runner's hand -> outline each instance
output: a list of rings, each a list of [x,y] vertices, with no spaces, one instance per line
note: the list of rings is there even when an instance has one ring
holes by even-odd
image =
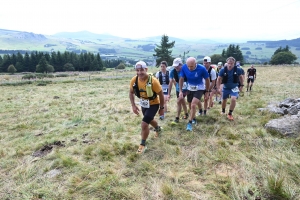
[[[139,111],[140,111],[138,107],[135,105],[133,105],[132,108],[133,112],[137,115],[139,115]]]

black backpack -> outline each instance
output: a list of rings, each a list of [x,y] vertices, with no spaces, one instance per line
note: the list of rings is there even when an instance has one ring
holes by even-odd
[[[162,73],[163,72],[159,71],[159,81],[161,85],[163,84],[162,77]],[[169,84],[169,71],[166,71],[166,84]]]
[[[173,68],[174,72],[174,78],[177,83],[179,83],[179,78],[178,73],[175,68],[174,70]],[[185,76],[184,81],[185,82],[187,82],[187,78]]]
[[[227,83],[228,79],[228,69],[227,67],[228,66],[224,67],[224,75],[222,79],[222,84]],[[234,66],[233,82],[233,83],[237,83],[239,82],[238,77],[237,70],[237,66]]]

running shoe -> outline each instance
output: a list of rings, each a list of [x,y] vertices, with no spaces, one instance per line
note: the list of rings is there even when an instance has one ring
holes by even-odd
[[[198,116],[201,116],[202,114],[202,112],[198,112]]]
[[[227,117],[230,121],[233,121],[234,119],[232,115],[228,114]]]
[[[221,115],[225,115],[225,112],[220,112]]]
[[[159,125],[158,127],[154,129],[155,133],[154,137],[157,138],[160,136],[161,128]]]
[[[192,120],[192,124],[196,124],[197,122],[195,118]]]
[[[188,123],[186,129],[188,131],[192,131],[192,124],[190,123]]]
[[[158,118],[161,120],[165,119],[164,118],[164,115],[163,115]]]
[[[173,124],[174,124],[174,125],[179,123],[179,119],[175,119],[175,120],[170,123]]]
[[[147,148],[146,146],[140,145],[139,146],[139,147],[137,151],[137,154],[143,154]]]

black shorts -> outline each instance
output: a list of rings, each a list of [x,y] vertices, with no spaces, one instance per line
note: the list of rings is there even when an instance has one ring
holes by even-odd
[[[249,78],[248,77],[247,82],[248,84],[251,80],[252,84],[254,81],[254,77],[253,79]]]
[[[150,105],[150,108],[143,108],[142,106],[142,112],[144,116],[142,120],[143,121],[147,123],[147,124],[151,124],[150,123],[154,118],[159,108],[159,104],[154,104],[156,105]]]
[[[183,98],[187,95],[187,91],[185,90],[181,93],[183,93]],[[176,93],[177,98],[179,98],[179,92],[177,90]]]
[[[198,90],[196,91],[188,91],[187,96],[187,102],[190,103],[192,102],[192,100],[194,97],[200,100],[201,100],[202,95],[204,94],[204,90]]]

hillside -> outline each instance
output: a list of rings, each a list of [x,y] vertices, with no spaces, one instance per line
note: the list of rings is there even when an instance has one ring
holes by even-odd
[[[18,51],[45,51],[49,52],[54,51],[72,51],[78,53],[87,51],[97,53],[99,52],[105,60],[105,55],[114,55],[115,58],[126,59],[128,58],[136,60],[154,60],[153,56],[155,45],[160,43],[161,36],[145,38],[133,39],[123,38],[106,34],[97,34],[86,31],[74,32],[64,32],[51,35],[44,35],[26,32],[11,30],[0,29],[0,54],[14,53]],[[279,46],[284,46],[288,45],[291,47],[291,51],[299,58],[300,57],[299,38],[294,40],[266,41],[249,41],[246,43],[230,43],[231,44],[240,45],[243,53],[246,57],[246,61],[253,63],[262,63],[268,61]],[[188,56],[193,56],[200,59],[207,55],[219,54],[230,44],[228,43],[223,43],[207,39],[192,40],[186,40],[169,36],[169,41],[175,41],[175,46],[172,53],[175,58],[183,54],[183,52],[189,51]]]

